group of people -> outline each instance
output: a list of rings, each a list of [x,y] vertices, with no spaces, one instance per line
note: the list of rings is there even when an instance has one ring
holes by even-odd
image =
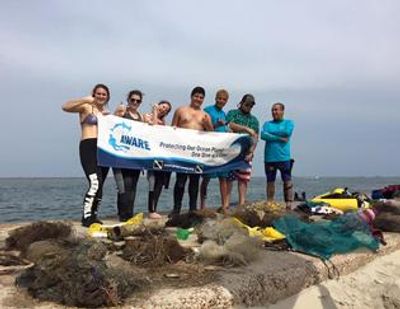
[[[293,198],[293,186],[291,176],[291,171],[293,163],[290,152],[290,140],[294,127],[293,121],[284,119],[285,105],[279,102],[272,105],[272,120],[265,122],[260,132],[259,120],[250,112],[256,103],[253,95],[245,94],[236,108],[225,113],[224,108],[229,99],[229,93],[224,89],[218,90],[215,96],[215,104],[202,108],[205,97],[205,90],[201,87],[195,87],[190,93],[190,103],[175,110],[171,125],[175,127],[205,131],[245,133],[249,135],[252,142],[249,150],[244,159],[249,162],[250,168],[243,170],[236,170],[202,175],[198,174],[176,173],[176,181],[174,186],[172,215],[179,214],[182,207],[182,202],[187,180],[189,179],[188,191],[189,195],[189,211],[197,210],[198,197],[200,189],[200,208],[206,208],[207,189],[211,178],[218,178],[221,198],[221,210],[226,214],[230,205],[230,198],[233,182],[238,181],[239,205],[243,205],[246,199],[247,189],[251,176],[251,166],[259,136],[265,143],[264,167],[267,180],[266,192],[268,201],[274,200],[276,174],[279,169],[284,185],[284,198],[288,208]],[[87,227],[94,223],[101,223],[97,216],[98,208],[102,198],[102,187],[110,168],[98,166],[97,161],[97,132],[98,116],[110,114],[107,108],[110,97],[109,88],[103,84],[97,84],[93,89],[91,95],[66,102],[62,107],[65,112],[79,113],[81,128],[81,139],[79,149],[81,164],[89,183],[89,187],[84,198],[82,216],[82,225]],[[114,115],[135,121],[139,121],[154,125],[167,125],[165,118],[172,110],[172,106],[169,101],[163,100],[153,106],[151,111],[147,113],[138,112],[143,99],[143,93],[139,90],[131,90],[127,96],[127,104],[121,104],[116,108]],[[119,221],[124,222],[131,218],[133,214],[137,184],[141,171],[136,169],[124,169],[112,168],[118,191],[117,202]],[[149,185],[148,200],[149,218],[154,219],[162,218],[157,212],[157,204],[163,187],[168,187],[171,173],[164,171],[152,171],[148,170],[147,177]]]

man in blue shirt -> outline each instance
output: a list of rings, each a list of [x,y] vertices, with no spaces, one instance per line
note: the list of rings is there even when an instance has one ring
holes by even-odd
[[[291,174],[293,160],[291,159],[290,144],[291,136],[294,128],[294,124],[292,120],[284,119],[284,113],[285,107],[283,103],[278,102],[273,105],[271,110],[273,119],[272,121],[266,121],[263,126],[261,133],[261,139],[265,141],[265,152],[264,156],[265,166],[265,171],[267,179],[266,193],[267,193],[267,201],[273,201],[275,193],[275,182],[277,171],[278,169],[280,171],[283,187],[284,197],[287,208],[290,208],[293,200],[293,186]]]
[[[227,104],[229,97],[229,93],[225,89],[221,89],[217,91],[215,99],[215,104],[206,107],[204,110],[210,117],[215,132],[230,132],[226,119],[226,115],[222,108]],[[224,206],[227,192],[227,179],[228,173],[219,172],[221,173],[203,175],[203,177],[200,188],[200,208],[202,209],[206,208],[207,188],[211,178],[215,177],[219,178],[221,201],[221,206]]]

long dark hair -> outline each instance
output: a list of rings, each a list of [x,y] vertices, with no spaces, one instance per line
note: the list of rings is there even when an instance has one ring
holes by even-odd
[[[144,95],[142,91],[135,89],[136,90],[132,90],[128,93],[127,97],[127,101],[129,104],[130,97],[133,95],[137,95],[139,96],[141,101],[143,100],[143,97]]]
[[[92,91],[92,96],[94,97],[96,90],[100,88],[104,89],[107,93],[107,98],[106,103],[108,103],[110,99],[110,91],[108,87],[104,84],[103,84],[100,83],[95,85]]]

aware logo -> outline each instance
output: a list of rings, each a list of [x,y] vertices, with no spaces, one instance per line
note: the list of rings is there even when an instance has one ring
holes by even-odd
[[[149,141],[136,137],[130,133],[132,127],[128,125],[122,121],[122,122],[115,124],[113,128],[110,129],[109,139],[108,142],[111,147],[116,151],[126,152],[132,148],[139,148],[150,151]]]

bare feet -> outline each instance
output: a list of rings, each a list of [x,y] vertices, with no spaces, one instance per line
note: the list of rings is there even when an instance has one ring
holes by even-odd
[[[149,213],[149,218],[152,219],[161,219],[162,217],[161,215],[155,212],[151,212],[153,213]]]

